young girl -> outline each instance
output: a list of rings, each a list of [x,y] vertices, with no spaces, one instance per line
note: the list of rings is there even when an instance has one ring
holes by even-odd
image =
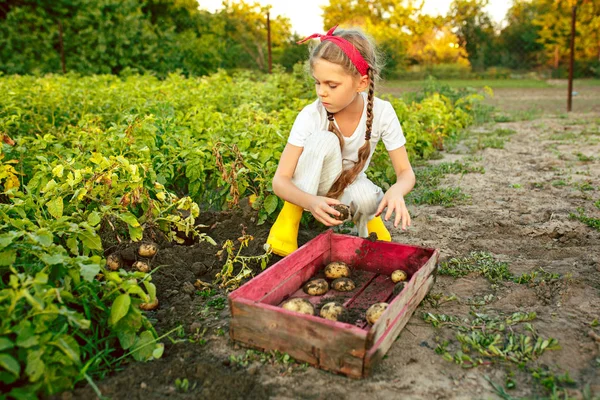
[[[315,218],[327,226],[334,226],[342,223],[331,216],[341,215],[331,206],[342,203],[349,205],[359,236],[365,237],[374,232],[380,240],[391,241],[391,237],[380,216],[387,206],[386,221],[395,213],[394,228],[401,224],[403,230],[410,225],[410,217],[403,198],[414,187],[415,179],[404,145],[406,141],[396,114],[390,103],[374,97],[374,85],[380,71],[374,46],[363,34],[355,30],[336,30],[335,26],[324,35],[314,34],[298,43],[319,37],[322,42],[312,50],[309,61],[318,99],[304,108],[296,118],[273,179],[273,189],[276,195],[285,200],[284,206],[271,230],[267,241],[275,254],[285,256],[296,250],[299,223],[304,209],[312,213]],[[385,193],[368,179],[365,173],[379,139],[384,141],[398,180]]]

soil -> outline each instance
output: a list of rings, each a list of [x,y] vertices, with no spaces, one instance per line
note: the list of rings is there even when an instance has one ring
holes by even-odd
[[[565,118],[547,117],[531,121],[497,124],[479,129],[507,128],[517,130],[502,149],[486,149],[473,156],[459,146],[436,162],[467,159],[485,168],[485,174],[448,175],[442,184],[460,188],[471,197],[467,202],[451,207],[409,205],[413,223],[408,231],[391,229],[393,241],[440,249],[441,261],[468,255],[471,251],[488,251],[499,261],[507,262],[514,275],[543,270],[562,276],[527,285],[508,282],[494,284],[476,274],[455,278],[439,274],[430,295],[455,296],[456,300],[439,303],[423,301],[372,376],[362,380],[354,380],[283,359],[274,354],[262,361],[248,356],[247,350],[228,340],[229,311],[225,299],[227,292],[217,287],[213,297],[200,296],[194,284],[198,279],[211,284],[224,262],[215,255],[227,239],[234,241],[244,233],[254,236],[244,255],[260,255],[270,227],[256,225],[254,212],[245,204],[239,211],[202,215],[206,233],[217,242],[217,247],[204,242],[185,245],[172,245],[155,237],[160,249],[150,261],[152,268],[159,267],[153,275],[160,301],[158,309],[148,313],[160,335],[180,325],[183,331],[165,342],[165,352],[161,359],[146,363],[130,363],[121,371],[96,384],[104,396],[115,399],[161,399],[165,398],[224,399],[446,399],[499,398],[490,381],[502,386],[510,373],[517,387],[506,391],[513,397],[542,397],[548,394],[533,381],[531,374],[499,363],[468,369],[444,360],[434,350],[441,339],[454,337],[451,329],[433,327],[421,317],[424,311],[466,317],[471,310],[496,315],[535,311],[538,317],[531,322],[540,336],[556,338],[562,349],[545,352],[536,363],[544,368],[568,374],[573,381],[568,394],[575,398],[584,398],[584,391],[600,397],[600,344],[595,339],[600,332],[591,322],[600,318],[600,232],[569,216],[582,206],[590,217],[600,218],[600,210],[592,205],[600,199],[600,134],[598,117],[590,114],[573,114]],[[135,246],[110,243],[110,234],[104,234],[108,252],[118,252],[128,266],[138,259]],[[96,398],[90,386],[84,386],[63,394],[61,398]],[[319,234],[320,229],[302,229],[299,240],[302,244]],[[187,390],[176,384],[177,379],[189,381]],[[260,265],[252,265],[254,273],[261,273]],[[273,255],[269,265],[281,259]],[[343,302],[342,296],[327,300]]]

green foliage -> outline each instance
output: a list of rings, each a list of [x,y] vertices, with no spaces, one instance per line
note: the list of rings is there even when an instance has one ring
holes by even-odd
[[[600,231],[600,218],[596,218],[588,216],[584,208],[580,206],[577,210],[577,214],[571,212],[569,216],[572,219],[576,219],[593,229]],[[600,208],[598,202],[595,202],[596,207]]]
[[[470,253],[468,256],[461,258],[454,258],[442,263],[439,268],[440,275],[449,275],[455,277],[459,277],[467,275],[471,273],[475,273],[483,276],[492,283],[497,283],[501,281],[510,279],[512,275],[509,270],[507,263],[496,261],[492,254],[482,251]]]

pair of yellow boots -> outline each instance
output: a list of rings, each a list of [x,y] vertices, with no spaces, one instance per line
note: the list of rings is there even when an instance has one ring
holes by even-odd
[[[298,231],[299,225],[303,210],[302,208],[286,201],[276,221],[272,227],[267,242],[271,246],[273,253],[282,256],[286,256],[294,251],[298,248],[297,241]],[[374,218],[366,224],[369,234],[373,232],[377,234],[378,240],[387,241],[391,241],[391,236],[384,224],[380,216]]]

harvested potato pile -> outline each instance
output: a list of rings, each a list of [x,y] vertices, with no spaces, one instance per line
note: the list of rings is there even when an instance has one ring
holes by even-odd
[[[371,325],[373,325],[381,316],[388,306],[388,303],[382,302],[378,303],[376,303],[369,307],[369,308],[366,312],[366,316],[367,322]]]
[[[326,278],[331,279],[336,279],[344,277],[350,277],[350,269],[345,263],[341,262],[331,262],[325,267],[324,271]]]
[[[293,298],[288,300],[282,304],[282,308],[287,310],[296,312],[309,315],[313,315],[315,314],[313,305],[309,301],[305,299],[297,298]]]
[[[325,294],[329,290],[329,286],[328,282],[324,279],[314,279],[307,282],[303,287],[303,291],[308,294],[312,296],[316,296]]]
[[[345,292],[354,290],[356,286],[355,285],[354,281],[348,278],[338,278],[333,281],[331,285],[333,289],[341,292]]]
[[[322,307],[320,311],[320,316],[323,318],[334,321],[337,321],[344,311],[344,309],[342,305],[338,303],[334,302],[329,302]]]
[[[396,283],[404,281],[406,281],[408,276],[406,272],[402,270],[396,270],[392,272],[391,277],[392,282]]]

